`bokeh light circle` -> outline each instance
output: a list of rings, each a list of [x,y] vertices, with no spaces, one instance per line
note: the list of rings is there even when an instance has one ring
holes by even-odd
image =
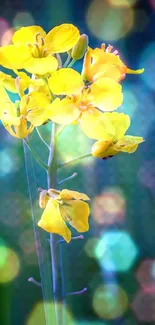
[[[5,249],[5,259],[2,264],[0,262],[0,283],[6,283],[12,281],[18,275],[20,267],[20,262],[18,257],[16,253],[11,249],[6,246],[7,247],[0,247],[0,253],[1,255],[3,249],[3,254]]]
[[[115,6],[121,7],[122,6],[132,6],[136,4],[139,0],[108,0],[110,5]]]
[[[90,5],[87,12],[86,19],[87,24],[89,29],[92,34],[102,41],[114,41],[118,40],[122,38],[132,29],[134,22],[134,12],[130,5],[128,5],[120,7],[111,7],[107,0],[106,1],[100,0],[93,0]]]
[[[68,310],[66,306],[64,306],[60,303],[57,302],[56,304],[48,302],[44,302],[46,303],[46,307],[48,311],[51,315],[51,319],[53,319],[53,323],[55,323],[55,308],[57,308],[57,310],[61,315],[63,311],[63,316],[65,319],[67,325],[75,325],[75,322],[73,316],[72,316],[70,311]],[[44,303],[43,305],[43,302],[38,302],[40,303],[37,303],[31,312],[28,316],[27,320],[25,324],[28,325],[41,325],[45,324]]]
[[[111,319],[115,319],[123,315],[126,310],[128,306],[128,298],[124,290],[118,286],[113,284],[109,284],[105,285],[102,285],[98,287],[94,294],[93,299],[92,305],[94,310],[99,317],[110,320]]]
[[[94,258],[95,256],[95,249],[99,241],[99,239],[97,238],[92,238],[88,239],[84,247],[84,249],[86,253],[89,257]]]
[[[13,32],[13,31],[10,27],[8,22],[4,17],[0,17],[0,46],[6,45],[10,44]]]
[[[134,262],[138,254],[138,250],[137,247],[128,233],[124,231],[110,231],[104,232],[101,238],[95,248],[95,254],[102,268],[103,268],[107,271],[114,272],[125,272],[129,270]]]
[[[18,11],[13,20],[13,27],[16,29],[18,29],[25,26],[30,26],[35,24],[34,19],[31,13],[26,11],[20,11],[19,13]]]
[[[107,188],[99,195],[94,198],[92,206],[92,213],[93,217],[97,223],[102,224],[112,224],[117,222],[121,222],[125,215],[126,207],[126,201],[123,193],[120,188]]]

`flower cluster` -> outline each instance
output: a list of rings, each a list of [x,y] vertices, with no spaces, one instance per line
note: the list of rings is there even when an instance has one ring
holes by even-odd
[[[13,76],[0,71],[0,118],[4,126],[11,135],[18,138],[26,138],[37,127],[51,121],[60,125],[79,124],[83,132],[90,138],[96,140],[92,148],[92,156],[105,159],[113,156],[121,152],[126,152],[131,153],[135,151],[140,143],[144,141],[142,137],[136,137],[125,134],[130,125],[130,120],[129,116],[123,113],[113,112],[123,103],[123,95],[121,82],[128,73],[138,74],[142,73],[144,69],[137,70],[135,71],[127,68],[120,58],[118,52],[109,45],[102,44],[100,48],[91,49],[88,45],[88,38],[86,34],[81,35],[78,29],[73,24],[63,24],[54,28],[47,33],[39,26],[24,27],[15,32],[12,39],[12,44],[0,47],[0,65],[4,68],[12,70]],[[54,192],[50,189],[47,193],[43,192],[46,198],[44,205],[45,210],[38,225],[50,232],[55,232],[61,234],[68,242],[70,239],[70,232],[65,223],[66,220],[79,231],[87,231],[88,227],[87,222],[89,211],[88,207],[86,203],[78,200],[76,192]],[[74,62],[84,57],[81,74],[71,68]],[[19,99],[14,102],[12,102],[8,94],[10,92],[16,93]],[[78,223],[76,217],[80,212],[83,208],[83,224],[79,219]],[[61,53],[67,53],[67,59],[63,64]],[[53,219],[49,220],[50,212],[54,215]],[[69,219],[71,209],[73,218]],[[69,196],[69,199],[64,197],[64,193]],[[85,200],[83,193],[80,199]],[[59,227],[56,226],[59,219]]]

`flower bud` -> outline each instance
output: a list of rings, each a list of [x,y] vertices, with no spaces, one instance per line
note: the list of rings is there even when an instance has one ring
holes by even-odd
[[[108,149],[112,142],[111,140],[107,141],[99,141],[95,142],[92,148],[92,155],[95,157],[100,158],[104,158],[102,157],[106,156],[106,150]]]
[[[74,60],[78,60],[82,58],[84,55],[88,47],[88,36],[86,34],[82,34],[79,39],[77,43],[72,49],[70,56],[71,54],[71,56]]]

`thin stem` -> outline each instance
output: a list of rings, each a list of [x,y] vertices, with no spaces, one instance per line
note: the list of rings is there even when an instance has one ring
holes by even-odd
[[[60,127],[56,135],[56,137],[59,137],[62,132],[63,132],[66,127],[66,125],[62,125],[64,126]]]
[[[66,167],[74,163],[78,162],[83,159],[88,157],[92,157],[92,153],[87,153],[89,154],[82,155],[75,158],[66,162],[60,163],[58,164],[58,168]]]
[[[49,146],[41,134],[37,126],[36,129],[35,127],[37,134],[38,132],[38,135],[41,140],[46,146],[49,150]]]
[[[63,65],[63,68],[67,67],[67,65],[68,65],[71,58],[69,54],[68,54],[67,58]]]
[[[44,164],[34,150],[29,142],[25,137],[24,140],[29,149],[36,160],[40,165],[40,166],[46,170],[48,169],[48,166]]]
[[[62,66],[62,60],[60,54],[56,53],[56,57],[58,61],[59,67],[60,69]]]
[[[76,61],[77,60],[72,59],[72,60],[68,66],[66,67],[69,68],[73,66],[73,65]]]
[[[58,182],[58,184],[60,184],[74,178],[79,174],[75,172],[72,174],[72,175]]]
[[[57,244],[58,240],[59,240],[59,236],[51,233],[50,236],[50,242],[51,258],[52,270],[53,292],[55,306],[56,324],[57,325],[62,325],[62,314],[60,311],[59,303],[62,301],[62,282],[61,271],[61,267],[59,259],[59,248]],[[55,188],[57,185],[57,151],[56,130],[56,126],[53,122],[52,125],[52,131],[51,136],[50,149],[48,163],[48,170],[47,174],[48,188]]]
[[[38,193],[36,180],[35,175],[33,157],[27,146],[25,141],[23,141],[25,161],[26,173],[27,180],[29,193],[31,210],[32,214],[33,228],[35,239],[36,248],[38,259],[39,268],[41,281],[41,285],[45,315],[46,325],[57,325],[54,318],[54,311],[53,296],[51,288],[52,288],[52,283],[51,270],[50,263],[49,248],[47,240],[47,235],[37,224],[39,220],[40,213],[40,209],[36,205],[36,197],[38,197]],[[32,277],[28,280],[32,282]]]

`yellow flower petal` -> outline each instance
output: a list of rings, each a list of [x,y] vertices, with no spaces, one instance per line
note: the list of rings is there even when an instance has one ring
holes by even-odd
[[[18,138],[25,138],[29,133],[33,131],[33,127],[29,126],[31,127],[28,129],[27,122],[26,118],[21,116],[19,119],[20,119],[20,124],[19,126],[15,126],[14,124],[14,127],[15,131]]]
[[[125,152],[131,153],[135,152],[137,148],[140,143],[144,142],[144,139],[141,137],[128,136],[124,136],[123,138],[119,140],[116,144],[116,149],[120,151]]]
[[[68,223],[73,227],[79,232],[85,232],[89,230],[88,218],[90,213],[90,209],[88,204],[85,202],[78,200],[74,200],[72,201],[68,201],[68,202],[70,205],[70,207],[66,206],[63,206],[63,210],[64,208],[66,215],[72,220]]]
[[[123,98],[122,89],[121,85],[114,80],[110,78],[101,78],[93,83],[90,88],[91,90],[92,100],[92,104],[100,109],[104,111],[112,111],[116,109],[122,104]]]
[[[52,73],[52,75],[49,79],[49,85],[52,91],[55,95],[70,95],[75,94],[80,92],[84,86],[84,83],[81,75],[76,71],[70,68],[63,68],[59,70]]]
[[[51,72],[57,69],[58,65],[58,62],[56,58],[51,55],[48,55],[50,56],[40,58],[36,58],[32,57],[24,64],[24,69],[31,73],[35,74],[44,75],[47,73]]]
[[[55,27],[46,35],[45,40],[45,47],[47,47],[53,53],[62,53],[67,51],[74,47],[78,40],[80,36],[79,30],[73,25],[71,24],[62,24],[60,25]]]
[[[7,45],[9,46],[4,46],[0,48],[0,63],[3,67],[14,70],[15,69],[23,69],[25,65],[29,60],[31,57],[31,53],[27,46],[23,46]]]
[[[67,226],[66,225],[60,213],[59,204],[55,201],[53,199],[49,199],[49,200],[43,213],[39,222],[38,221],[38,226],[42,228],[46,231],[51,233],[55,233],[60,235],[61,236],[68,242],[70,242],[71,238],[71,233]]]
[[[17,94],[17,90],[15,84],[15,79],[9,75],[6,74],[1,71],[0,72],[0,83],[1,81],[3,86],[4,84],[4,87],[8,90],[12,92],[16,92]]]
[[[88,196],[86,194],[75,191],[64,189],[60,192],[60,196],[62,200],[69,200],[73,199],[80,200],[90,200]]]
[[[80,115],[80,111],[75,105],[71,99],[65,98],[62,100],[61,100],[58,98],[57,98],[49,105],[48,106],[49,114],[49,118],[53,121],[59,124],[69,124],[76,120],[79,116]]]
[[[48,96],[46,94],[38,92],[33,92],[29,95],[23,96],[21,100],[21,114],[26,115],[28,121],[29,121],[35,126],[39,126],[43,124],[49,118],[48,114],[47,105],[49,104],[50,100]]]
[[[136,70],[134,70],[127,68],[126,73],[129,74],[142,74],[143,73],[145,69],[144,68]]]
[[[4,122],[2,123],[10,126],[13,125],[18,125],[20,124],[20,120],[18,116],[17,118],[17,113],[16,108],[14,103],[12,103],[8,95],[3,86],[4,85],[0,85],[0,119]]]
[[[36,36],[39,32],[39,37],[43,37],[43,39],[46,35],[45,31],[39,26],[30,26],[26,27],[23,27],[14,33],[12,40],[15,45],[26,45],[26,43],[32,43],[32,44],[36,43]]]
[[[93,139],[97,139],[97,140],[101,139],[108,140],[112,137],[114,133],[114,129],[111,123],[107,123],[107,122],[104,118],[104,114],[100,112],[96,109],[94,108],[95,109],[90,109],[87,111],[83,112],[81,117],[80,120],[80,124],[82,128],[84,133],[89,137]]]
[[[105,112],[104,115],[105,124],[107,120],[107,125],[108,123],[111,124],[113,127],[113,137],[117,139],[118,139],[122,138],[129,127],[130,125],[130,118],[127,114],[114,112]],[[103,138],[102,138],[102,140],[107,140]]]

